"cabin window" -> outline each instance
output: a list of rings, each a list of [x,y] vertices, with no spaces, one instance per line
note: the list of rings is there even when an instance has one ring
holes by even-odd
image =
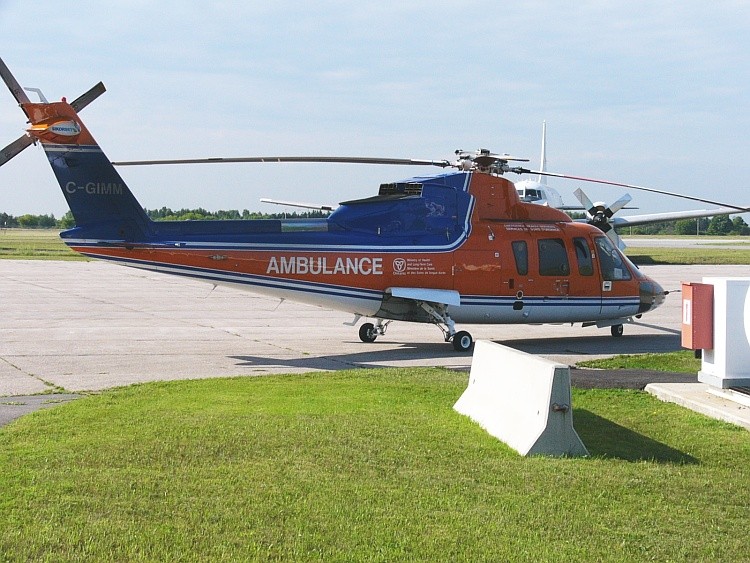
[[[564,241],[558,238],[552,239],[538,239],[539,263],[539,273],[543,276],[567,276],[570,272],[570,267]]]
[[[590,276],[594,273],[591,253],[587,242],[585,238],[577,237],[573,239],[573,243],[576,255],[579,275]]]
[[[528,275],[528,250],[526,241],[512,241],[512,248],[517,271],[519,275]]]
[[[596,237],[595,241],[603,280],[607,281],[630,280],[631,275],[620,253],[606,236]]]

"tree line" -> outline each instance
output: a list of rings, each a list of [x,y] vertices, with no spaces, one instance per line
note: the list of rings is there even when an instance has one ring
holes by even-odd
[[[750,236],[750,226],[739,216],[731,218],[725,214],[711,218],[685,219],[676,221],[657,223],[632,227],[632,234],[653,235],[688,235],[737,236]],[[618,233],[625,235],[631,234],[629,228],[621,228]]]
[[[271,213],[251,212],[246,209],[241,212],[237,210],[220,210],[213,212],[201,208],[193,209],[180,209],[175,211],[166,207],[158,209],[143,209],[152,220],[161,221],[210,220],[284,219],[289,218],[325,218],[329,213],[322,211],[316,211],[277,213]],[[0,228],[51,228],[68,229],[75,226],[75,221],[71,212],[67,211],[60,219],[56,219],[54,214],[44,214],[40,215],[26,214],[19,216],[15,216],[0,211]]]
[[[699,234],[717,236],[729,235],[736,236],[750,236],[750,226],[739,216],[732,218],[726,215],[709,218],[689,219],[645,225],[620,229],[620,234],[665,235],[694,235]],[[201,208],[173,210],[167,207],[151,210],[145,209],[148,216],[154,221],[215,220],[282,219],[291,218],[322,218],[327,216],[327,212],[315,210],[302,212],[270,213],[252,212],[246,209],[241,212],[237,210],[220,210],[213,212]],[[67,229],[76,226],[71,212],[67,211],[60,219],[56,219],[53,213],[40,215],[26,214],[17,217],[0,211],[0,228],[52,228]],[[571,213],[572,218],[581,218],[582,214]]]
[[[174,211],[166,206],[161,208],[152,210],[144,209],[151,219],[157,221],[211,220],[240,220],[263,219],[310,218],[323,218],[328,216],[328,212],[316,210],[301,212],[292,212],[270,213],[252,212],[246,209],[241,212],[237,210],[219,210],[214,212],[208,211],[202,208],[192,209],[181,209]]]

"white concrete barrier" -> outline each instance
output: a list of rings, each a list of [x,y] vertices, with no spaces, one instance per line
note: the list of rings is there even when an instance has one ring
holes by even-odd
[[[698,381],[720,389],[750,386],[750,278],[734,278],[704,277],[703,282],[714,286],[713,293],[713,349],[703,351],[701,369],[698,375]]]
[[[569,367],[543,359],[489,341],[479,340],[475,345],[468,386],[453,408],[475,421],[492,435],[510,446],[522,455],[585,456],[588,452],[573,427]]]

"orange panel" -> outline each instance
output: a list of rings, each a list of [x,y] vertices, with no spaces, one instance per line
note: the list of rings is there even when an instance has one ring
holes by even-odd
[[[681,343],[682,347],[693,350],[702,349],[713,349],[713,285],[700,283],[682,283],[682,336]]]

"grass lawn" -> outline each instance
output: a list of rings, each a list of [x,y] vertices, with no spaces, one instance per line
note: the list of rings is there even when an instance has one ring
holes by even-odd
[[[118,389],[24,417],[0,430],[0,553],[6,560],[327,560],[573,561],[696,560],[737,561],[750,559],[746,530],[750,515],[746,485],[750,476],[750,432],[702,416],[637,391],[575,390],[575,426],[593,457],[586,459],[522,458],[451,408],[466,386],[467,374],[427,368],[365,370],[308,375],[155,383]]]
[[[690,265],[716,264],[721,265],[728,264],[741,265],[750,264],[750,248],[741,247],[736,248],[641,248],[635,246],[626,248],[625,253],[631,261],[638,265],[667,265],[671,264]]]
[[[81,255],[69,249],[62,241],[59,236],[60,231],[53,229],[0,229],[0,259],[29,259],[62,260],[89,260]]]
[[[627,355],[621,355],[609,358],[579,362],[578,366],[583,367],[605,369],[642,369],[681,373],[698,373],[701,368],[701,360],[695,358],[694,351],[690,350],[681,350],[676,352],[653,354]]]

